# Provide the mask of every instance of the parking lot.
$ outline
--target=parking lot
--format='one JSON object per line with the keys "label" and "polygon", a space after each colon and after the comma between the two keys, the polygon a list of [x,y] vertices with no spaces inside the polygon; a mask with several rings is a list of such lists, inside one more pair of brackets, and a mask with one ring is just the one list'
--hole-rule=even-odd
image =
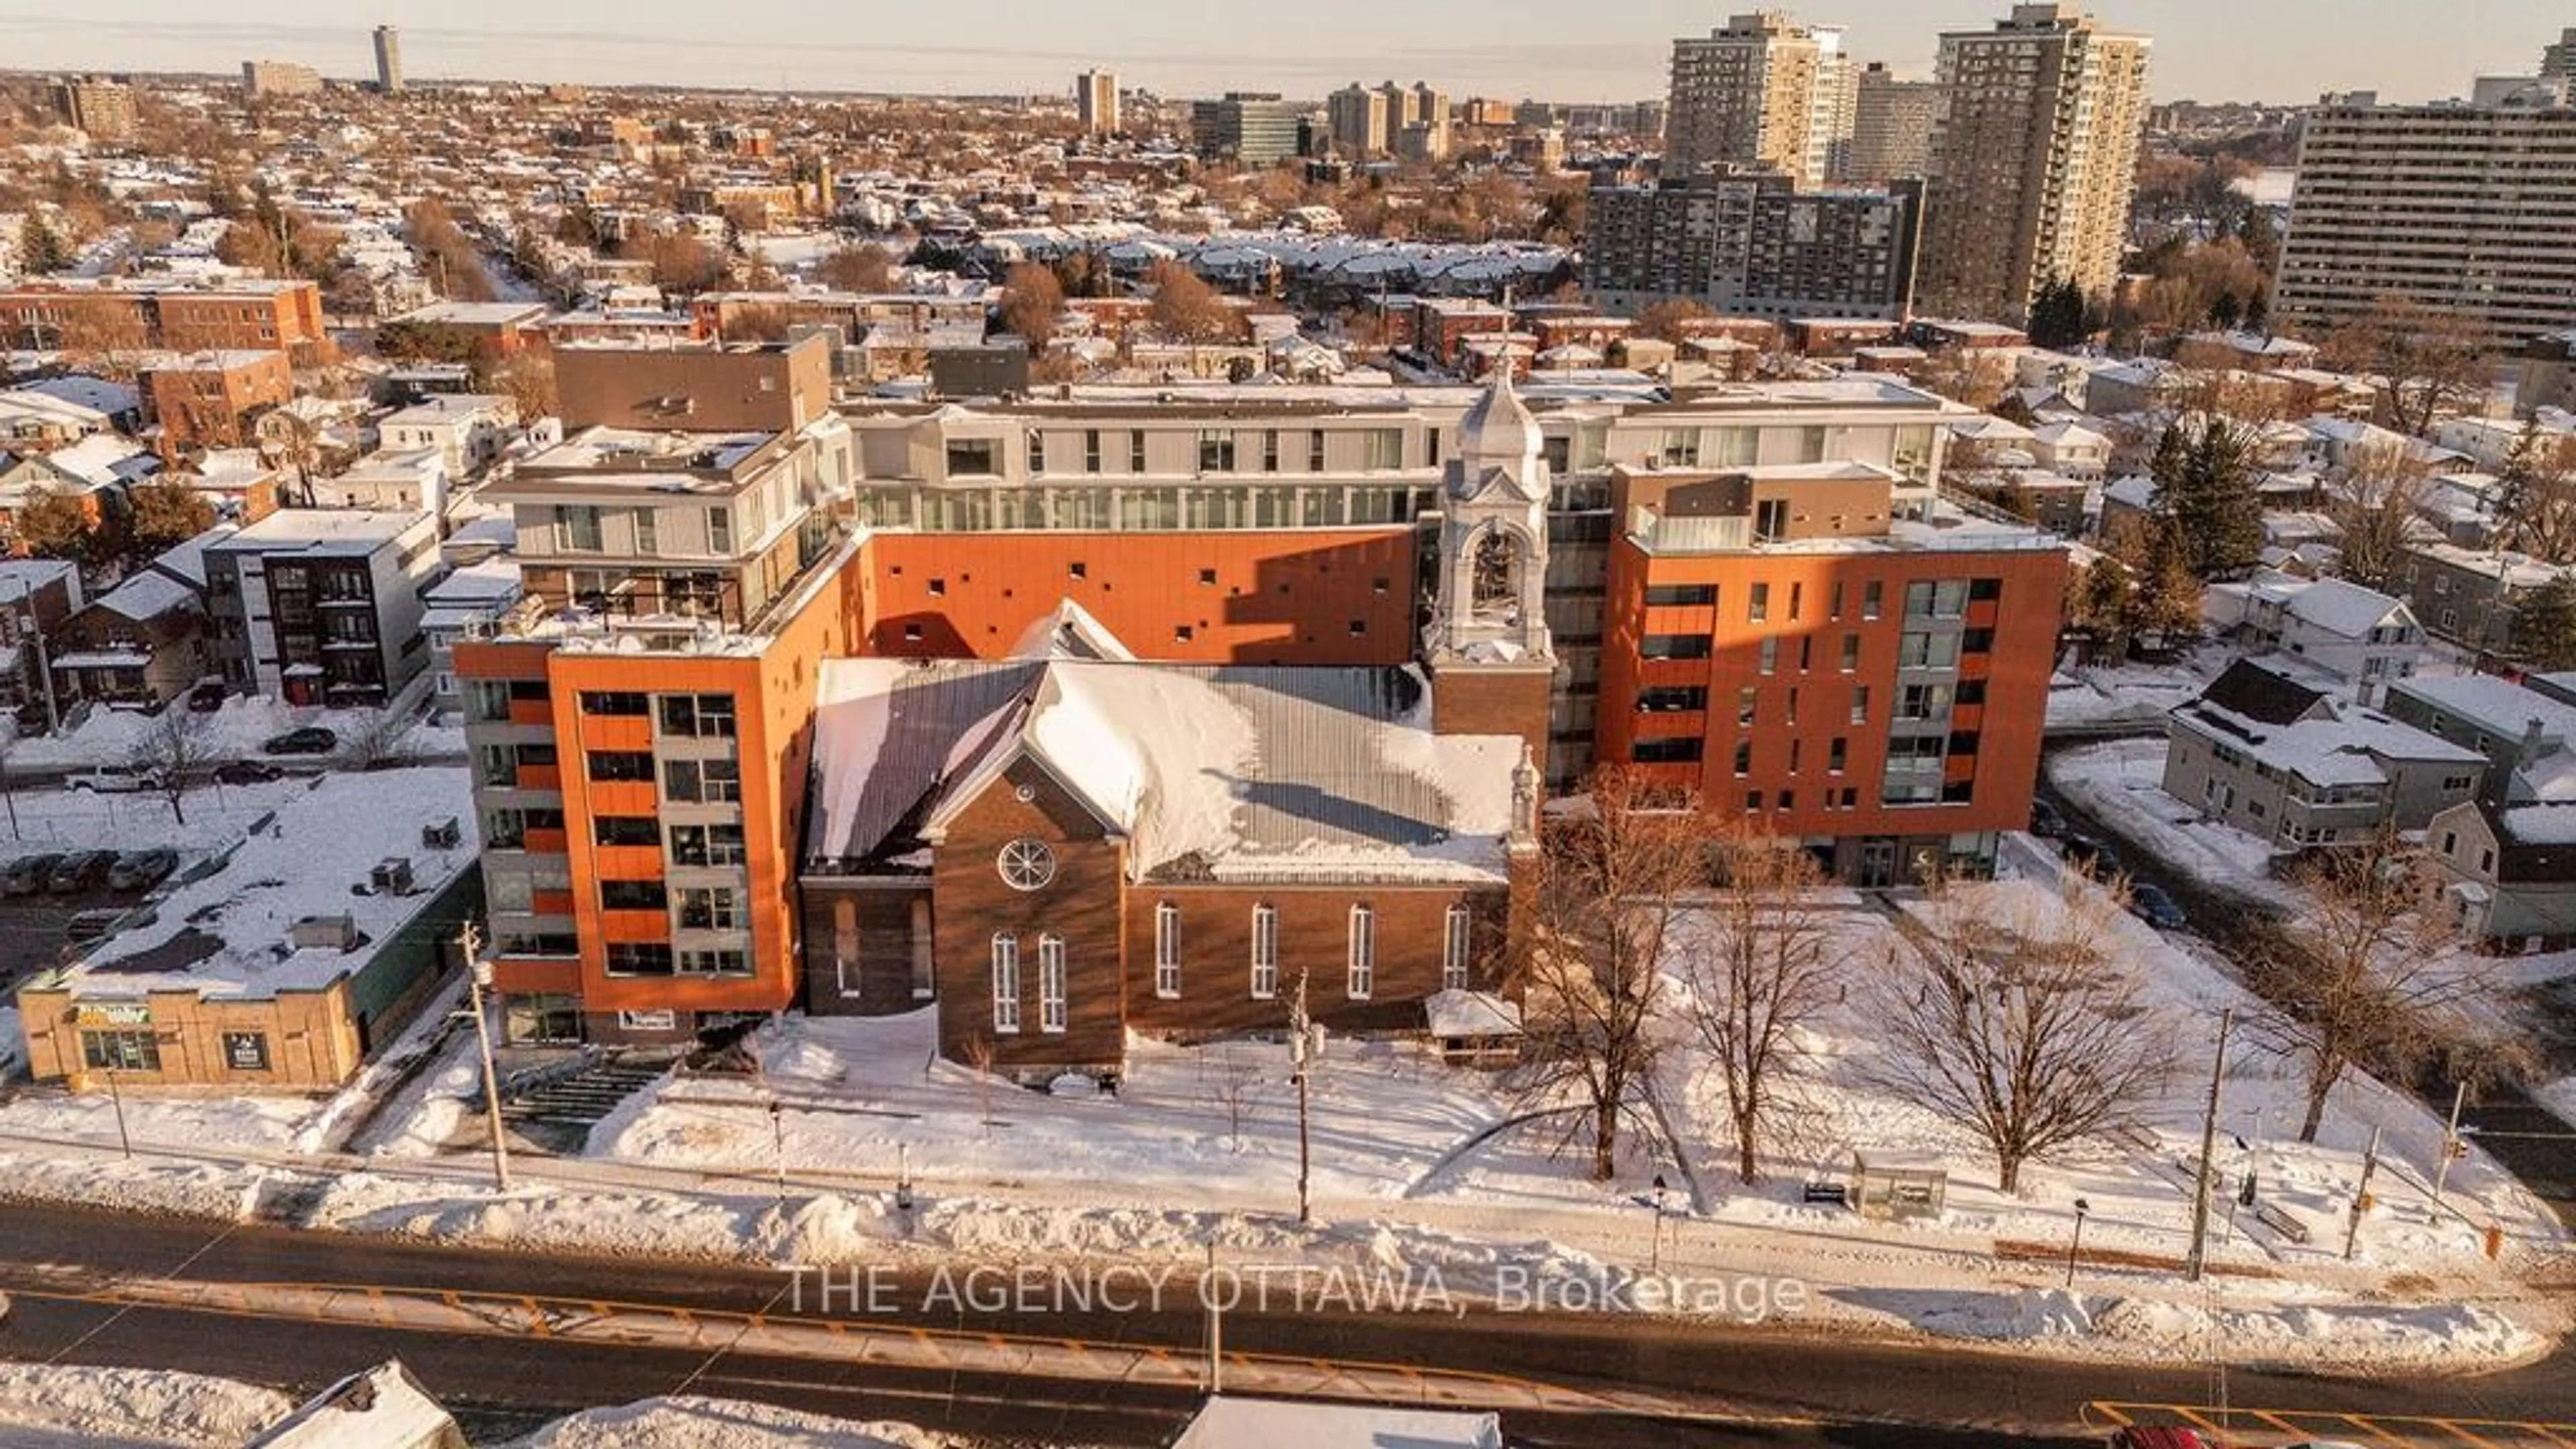
{"label": "parking lot", "polygon": [[56,960],[68,921],[80,910],[109,902],[106,898],[37,896],[0,899],[0,994],[13,990],[20,981]]}

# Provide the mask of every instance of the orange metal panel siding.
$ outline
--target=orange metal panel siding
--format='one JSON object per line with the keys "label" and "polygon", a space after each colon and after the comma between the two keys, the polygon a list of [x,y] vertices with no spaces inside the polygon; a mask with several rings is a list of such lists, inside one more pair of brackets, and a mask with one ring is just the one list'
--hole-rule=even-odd
{"label": "orange metal panel siding", "polygon": [[1030,626],[1069,598],[1093,614],[1137,656],[1160,661],[1393,666],[1412,656],[1417,536],[1408,525],[1361,529],[1146,533],[878,534],[870,542],[867,561],[869,653],[906,657],[1000,657],[1012,649]]}

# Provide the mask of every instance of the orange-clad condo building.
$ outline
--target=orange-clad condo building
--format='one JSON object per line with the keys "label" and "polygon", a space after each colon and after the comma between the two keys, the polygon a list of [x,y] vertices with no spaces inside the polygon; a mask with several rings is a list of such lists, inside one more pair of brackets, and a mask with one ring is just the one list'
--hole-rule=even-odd
{"label": "orange-clad condo building", "polygon": [[[866,1013],[936,1005],[944,1047],[1019,1072],[1116,1071],[1125,1035],[1275,1027],[1286,981],[1306,980],[1318,1015],[1364,1030],[1421,1021],[1427,997],[1501,990],[1513,874],[1527,859],[1539,793],[1575,789],[1597,763],[1629,763],[1703,808],[1800,839],[1852,880],[1895,882],[1936,863],[1976,871],[2027,817],[2066,557],[2033,531],[1966,517],[1937,493],[1949,403],[1879,378],[1726,389],[1677,400],[1627,389],[1234,386],[1064,389],[1036,401],[831,404],[812,338],[792,344],[659,349],[630,386],[617,348],[561,351],[566,412],[567,438],[486,490],[516,514],[526,602],[454,655],[466,699],[498,975],[514,1040],[656,1040],[787,1007]],[[642,386],[683,427],[695,387],[725,398],[721,433],[644,431],[629,395]]]}

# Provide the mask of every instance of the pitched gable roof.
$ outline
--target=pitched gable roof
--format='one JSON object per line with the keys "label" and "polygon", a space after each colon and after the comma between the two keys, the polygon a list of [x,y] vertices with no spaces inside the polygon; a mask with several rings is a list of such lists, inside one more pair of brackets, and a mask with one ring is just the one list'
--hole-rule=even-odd
{"label": "pitched gable roof", "polygon": [[2300,683],[2253,660],[2239,659],[2209,685],[2199,698],[2233,714],[2266,724],[2287,725],[2308,715],[2327,697],[2325,691]]}

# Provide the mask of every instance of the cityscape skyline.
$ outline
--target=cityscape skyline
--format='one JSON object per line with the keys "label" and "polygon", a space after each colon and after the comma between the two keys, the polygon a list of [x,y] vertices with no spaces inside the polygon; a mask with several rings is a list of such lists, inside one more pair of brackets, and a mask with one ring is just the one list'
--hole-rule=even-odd
{"label": "cityscape skyline", "polygon": [[[107,0],[76,15],[0,7],[19,69],[229,72],[250,57],[304,61],[337,78],[371,75],[370,29],[381,22],[402,28],[412,78],[934,93],[1067,93],[1075,71],[1106,65],[1130,86],[1177,96],[1266,88],[1313,100],[1355,77],[1425,79],[1457,95],[1488,94],[1572,102],[1629,100],[1663,94],[1673,38],[1704,33],[1743,5],[1649,0],[1599,20],[1583,42],[1550,42],[1550,12],[1533,0],[1365,12],[1352,0],[1321,0],[1296,12],[1207,13],[1166,0],[1025,7],[1001,0],[866,17],[806,13],[775,0],[727,8],[719,22],[656,0],[620,5],[574,0],[534,28],[495,0],[463,0],[436,7],[399,0],[319,19],[300,0],[245,0],[226,20],[174,14],[164,0]],[[2158,38],[2149,87],[2154,100],[2308,102],[2327,91],[2371,89],[2398,101],[2461,95],[2471,75],[2527,73],[2567,20],[2562,7],[2539,0],[2482,0],[2476,25],[2438,25],[2398,0],[2287,0],[2250,10],[2208,0],[2098,0],[2087,7],[2108,26]],[[2009,0],[1947,0],[1935,7],[1890,0],[1790,7],[1804,22],[1847,26],[1856,55],[1927,77],[1941,30],[1987,27],[2010,10]],[[1376,36],[1363,55],[1306,49],[1312,36],[1348,32],[1341,19]],[[975,43],[995,32],[1014,37],[1006,47]]]}

